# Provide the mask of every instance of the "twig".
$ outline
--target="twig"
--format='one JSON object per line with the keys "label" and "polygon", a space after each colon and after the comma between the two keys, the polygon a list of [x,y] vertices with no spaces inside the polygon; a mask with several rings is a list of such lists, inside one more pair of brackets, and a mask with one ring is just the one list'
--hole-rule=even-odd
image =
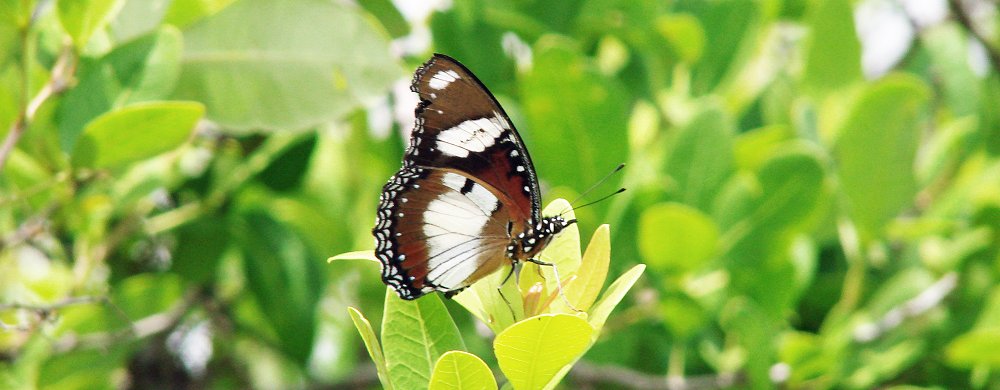
{"label": "twig", "polygon": [[878,321],[861,324],[854,328],[854,340],[860,343],[866,343],[874,340],[899,326],[907,319],[921,315],[937,305],[950,293],[956,288],[958,276],[955,272],[949,272],[915,297],[908,300],[901,305],[891,309],[882,316]]}
{"label": "twig", "polygon": [[54,311],[65,307],[80,304],[85,304],[103,302],[107,302],[107,297],[101,296],[79,296],[75,297],[69,297],[51,304],[38,304],[40,305],[12,302],[14,303],[0,303],[0,310],[19,309],[28,310],[42,313]]}
{"label": "twig", "polygon": [[970,16],[962,5],[960,0],[948,0],[950,10],[955,16],[959,23],[977,40],[981,43],[987,53],[994,71],[1000,73],[1000,50],[992,45],[990,41],[977,29]]}
{"label": "twig", "polygon": [[[4,167],[7,159],[21,137],[33,121],[40,106],[50,98],[66,90],[70,84],[71,79],[76,67],[73,48],[71,44],[65,44],[52,70],[52,74],[49,80],[34,97],[25,105],[24,109],[12,125],[0,148],[0,172]],[[23,81],[27,83],[28,79]]]}
{"label": "twig", "polygon": [[183,317],[198,300],[199,292],[195,289],[187,292],[183,300],[168,311],[154,314],[132,322],[130,326],[120,330],[79,335],[71,334],[63,337],[54,343],[53,348],[56,352],[60,353],[76,349],[88,348],[107,349],[119,343],[143,338],[169,330],[178,324]]}
{"label": "twig", "polygon": [[570,372],[570,379],[576,383],[603,384],[634,389],[663,390],[687,390],[727,388],[740,385],[744,380],[743,376],[737,373],[727,374],[667,378],[666,376],[652,375],[622,367],[610,366],[600,366],[580,361],[573,368]]}

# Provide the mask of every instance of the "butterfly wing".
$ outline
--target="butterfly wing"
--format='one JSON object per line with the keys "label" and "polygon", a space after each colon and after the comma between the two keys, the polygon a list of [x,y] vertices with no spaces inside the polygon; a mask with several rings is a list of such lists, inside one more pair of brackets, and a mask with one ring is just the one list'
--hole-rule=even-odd
{"label": "butterfly wing", "polygon": [[421,101],[416,110],[416,123],[405,159],[407,164],[452,169],[463,172],[495,189],[510,203],[511,217],[517,222],[539,219],[540,205],[538,182],[532,162],[523,142],[505,112],[490,92],[467,68],[448,56],[437,54],[416,71],[411,89],[419,95]]}
{"label": "butterfly wing", "polygon": [[453,294],[503,265],[511,233],[516,234],[532,221],[539,220],[540,204],[538,184],[530,157],[509,118],[489,91],[469,70],[452,58],[437,54],[416,71],[411,88],[422,99],[415,110],[416,122],[401,170],[384,186],[373,233],[376,239],[376,256],[382,263],[382,278],[405,299],[414,299],[433,290]]}
{"label": "butterfly wing", "polygon": [[435,168],[405,167],[385,185],[379,207],[377,224],[373,232],[377,241],[376,255],[383,264],[382,277],[403,299],[414,299],[434,290],[453,294],[463,289],[476,280],[493,272],[503,264],[505,249],[508,242],[506,223],[509,217],[505,205],[489,188],[459,173]]}

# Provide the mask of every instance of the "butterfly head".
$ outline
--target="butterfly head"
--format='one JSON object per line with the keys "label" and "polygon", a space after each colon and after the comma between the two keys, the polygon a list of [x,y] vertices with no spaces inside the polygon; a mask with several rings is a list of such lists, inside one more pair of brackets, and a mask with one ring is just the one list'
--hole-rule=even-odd
{"label": "butterfly head", "polygon": [[554,237],[567,227],[577,222],[576,219],[567,220],[562,217],[558,216],[545,217],[538,221],[529,221],[525,230],[512,237],[507,249],[507,254],[509,258],[519,260],[533,258],[545,248]]}

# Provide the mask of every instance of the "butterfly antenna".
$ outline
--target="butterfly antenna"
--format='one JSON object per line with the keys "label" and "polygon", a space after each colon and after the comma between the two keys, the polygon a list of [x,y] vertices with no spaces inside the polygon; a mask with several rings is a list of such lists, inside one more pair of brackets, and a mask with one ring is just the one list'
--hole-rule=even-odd
{"label": "butterfly antenna", "polygon": [[[610,194],[604,196],[594,201],[585,204],[580,206],[572,207],[571,210],[578,210],[579,209],[596,204],[622,192],[627,190],[624,188],[619,188],[618,190]],[[570,210],[565,210],[563,213],[570,211]]]}
{"label": "butterfly antenna", "polygon": [[608,180],[611,176],[620,171],[625,167],[626,163],[620,163],[616,168],[607,174],[601,179],[591,186],[586,190],[580,194],[577,198],[570,202],[571,205],[582,199],[596,188]]}

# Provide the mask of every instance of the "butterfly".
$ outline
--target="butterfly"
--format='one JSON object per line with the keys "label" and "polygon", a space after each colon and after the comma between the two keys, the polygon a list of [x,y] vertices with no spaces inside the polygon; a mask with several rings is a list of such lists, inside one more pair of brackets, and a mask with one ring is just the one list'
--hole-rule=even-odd
{"label": "butterfly", "polygon": [[551,265],[535,259],[555,235],[575,222],[558,216],[541,217],[539,184],[533,164],[524,143],[501,106],[479,79],[467,68],[456,60],[445,55],[437,54],[416,70],[410,89],[421,98],[415,110],[416,120],[400,170],[389,179],[382,189],[373,233],[376,245],[375,254],[382,266],[382,280],[403,299],[412,300],[434,291],[440,291],[450,298],[478,280],[510,263],[512,273],[522,261]]}

